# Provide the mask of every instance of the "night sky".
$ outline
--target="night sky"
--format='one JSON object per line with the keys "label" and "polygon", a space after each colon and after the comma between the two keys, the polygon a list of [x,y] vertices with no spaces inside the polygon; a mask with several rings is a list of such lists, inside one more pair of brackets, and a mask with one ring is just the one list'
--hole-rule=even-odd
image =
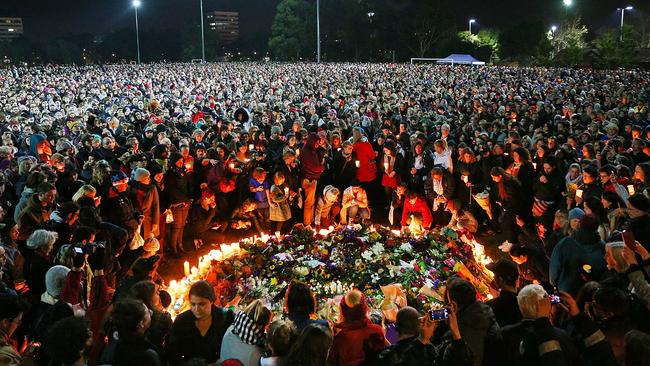
{"label": "night sky", "polygon": [[[114,30],[132,26],[134,18],[130,0],[0,0],[0,16],[17,16],[23,18],[26,36],[32,39],[46,37],[86,34],[102,35]],[[543,21],[549,25],[558,22],[564,11],[561,0],[464,0],[456,2],[457,27],[464,30],[467,18],[474,17],[478,20],[475,29],[482,27],[501,27],[526,21]],[[144,29],[149,28],[180,28],[184,22],[199,21],[199,0],[142,0],[143,4],[139,13],[140,26]],[[280,0],[204,0],[204,10],[232,10],[240,12],[240,28],[243,38],[248,34],[269,34],[276,6]],[[626,13],[626,17],[647,16],[650,12],[650,1],[598,0],[574,0],[573,12],[579,13],[592,32],[603,26],[614,27],[618,25],[620,14],[615,8],[628,5],[635,5],[634,13]],[[328,0],[321,0],[321,6],[326,8]]]}

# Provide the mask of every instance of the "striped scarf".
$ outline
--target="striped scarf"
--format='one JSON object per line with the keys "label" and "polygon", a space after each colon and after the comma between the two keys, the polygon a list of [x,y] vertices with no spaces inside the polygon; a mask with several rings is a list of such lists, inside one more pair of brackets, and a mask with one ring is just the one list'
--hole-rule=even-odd
{"label": "striped scarf", "polygon": [[252,319],[251,319],[242,311],[237,314],[234,321],[232,333],[236,335],[245,343],[251,345],[263,346],[265,341],[265,335],[263,330],[258,327]]}

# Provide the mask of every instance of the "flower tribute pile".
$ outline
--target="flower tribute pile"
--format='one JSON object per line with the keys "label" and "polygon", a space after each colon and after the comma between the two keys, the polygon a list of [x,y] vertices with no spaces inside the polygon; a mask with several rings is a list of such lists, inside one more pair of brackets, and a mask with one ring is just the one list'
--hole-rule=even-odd
{"label": "flower tribute pile", "polygon": [[398,231],[379,226],[370,227],[355,225],[335,229],[330,227],[317,233],[307,228],[296,226],[289,235],[282,236],[278,234],[271,236],[264,234],[232,244],[222,244],[220,250],[213,250],[205,256],[199,258],[198,266],[190,268],[189,263],[185,261],[185,277],[178,281],[171,281],[168,289],[173,299],[172,316],[188,309],[187,292],[192,282],[205,279],[214,285],[219,306],[234,306],[247,303],[255,299],[265,299],[274,310],[282,311],[284,289],[294,279],[309,283],[322,304],[328,305],[318,313],[323,317],[335,320],[337,300],[352,287],[362,290],[375,306],[383,301],[382,286],[400,284],[407,296],[419,300],[427,307],[441,305],[443,301],[445,282],[450,276],[456,274],[474,283],[481,297],[489,297],[489,283],[492,279],[491,274],[484,266],[491,261],[483,252],[483,247],[469,236],[449,229],[425,232],[418,235],[404,235]]}

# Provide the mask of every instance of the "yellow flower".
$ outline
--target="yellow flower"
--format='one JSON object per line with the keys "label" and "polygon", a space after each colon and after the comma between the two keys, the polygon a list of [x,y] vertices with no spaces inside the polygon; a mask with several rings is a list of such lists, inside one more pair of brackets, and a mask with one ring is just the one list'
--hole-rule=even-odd
{"label": "yellow flower", "polygon": [[274,278],[271,278],[270,284],[274,286],[278,284],[278,282],[277,278],[273,277]]}

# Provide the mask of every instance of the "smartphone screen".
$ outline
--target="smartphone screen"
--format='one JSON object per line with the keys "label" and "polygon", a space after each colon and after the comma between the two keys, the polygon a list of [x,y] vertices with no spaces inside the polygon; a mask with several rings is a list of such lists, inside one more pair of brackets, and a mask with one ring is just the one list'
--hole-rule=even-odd
{"label": "smartphone screen", "polygon": [[83,253],[83,249],[78,247],[75,247],[74,250],[76,253],[81,254]]}
{"label": "smartphone screen", "polygon": [[443,320],[448,319],[449,316],[448,309],[444,308],[440,309],[434,310],[429,310],[429,314],[430,320]]}
{"label": "smartphone screen", "polygon": [[556,294],[554,294],[550,296],[550,301],[552,305],[555,305],[560,303],[561,301],[560,296]]}
{"label": "smartphone screen", "polygon": [[637,250],[636,249],[636,243],[634,235],[635,234],[631,231],[627,231],[627,230],[622,232],[622,236],[624,244],[630,249],[633,251]]}

